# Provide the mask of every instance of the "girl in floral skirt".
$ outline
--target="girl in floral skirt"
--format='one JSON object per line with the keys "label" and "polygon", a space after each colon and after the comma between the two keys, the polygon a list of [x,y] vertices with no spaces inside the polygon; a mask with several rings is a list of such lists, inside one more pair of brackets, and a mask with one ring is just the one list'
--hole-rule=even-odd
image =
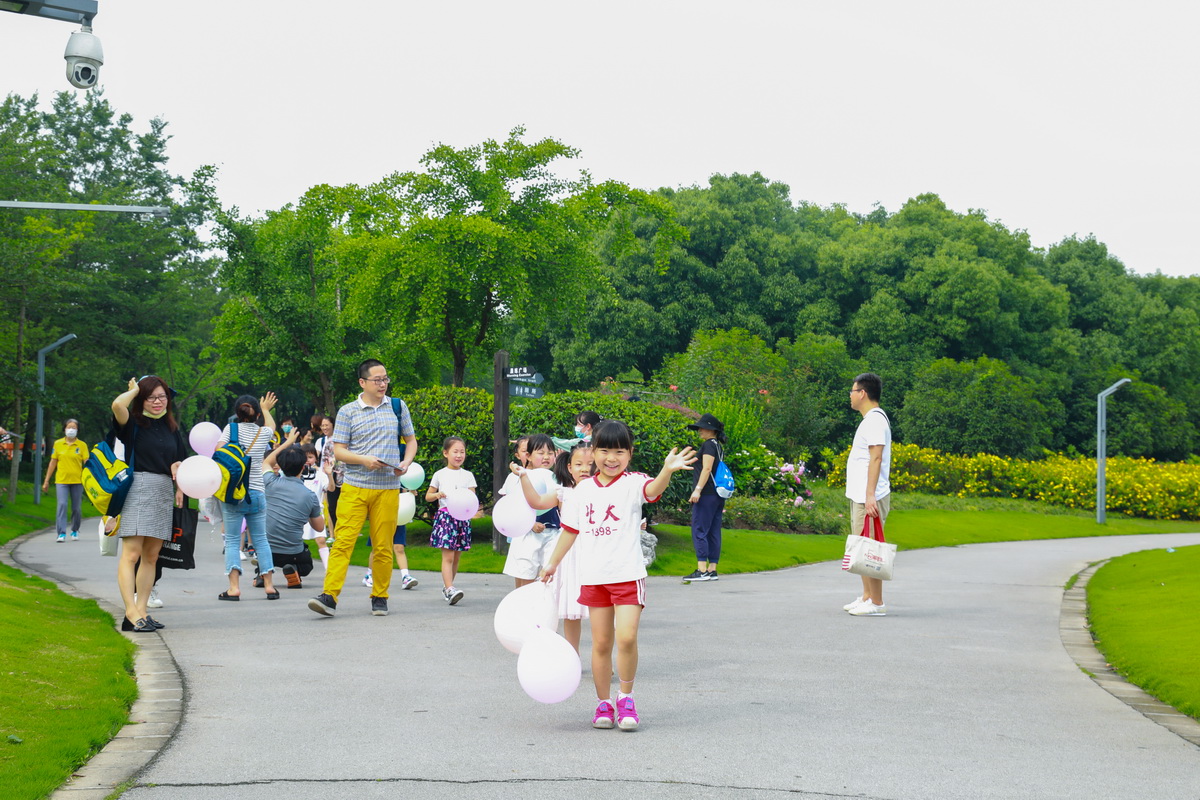
{"label": "girl in floral skirt", "polygon": [[456,519],[448,512],[446,499],[449,493],[457,489],[468,489],[474,493],[477,485],[472,473],[462,468],[466,455],[465,441],[461,437],[452,436],[444,439],[442,452],[447,466],[434,474],[426,494],[427,502],[439,501],[439,508],[435,515],[430,545],[442,549],[442,562],[441,571],[444,585],[443,594],[448,604],[455,605],[464,597],[463,592],[454,587],[461,552],[471,548],[471,529],[469,521]]}

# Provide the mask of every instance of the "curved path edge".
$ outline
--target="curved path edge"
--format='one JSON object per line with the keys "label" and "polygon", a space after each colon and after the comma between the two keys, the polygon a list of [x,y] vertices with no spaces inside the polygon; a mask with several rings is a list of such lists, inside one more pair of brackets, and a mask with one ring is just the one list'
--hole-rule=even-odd
{"label": "curved path edge", "polygon": [[1088,621],[1086,589],[1091,576],[1110,559],[1104,559],[1077,573],[1075,583],[1064,592],[1060,610],[1060,637],[1069,657],[1098,685],[1116,698],[1156,723],[1194,745],[1200,746],[1200,722],[1164,703],[1128,681],[1115,671],[1096,646]]}
{"label": "curved path edge", "polygon": [[[104,800],[146,768],[175,734],[182,719],[185,705],[185,687],[181,672],[169,648],[159,633],[134,635],[122,633],[137,645],[134,659],[134,673],[138,694],[125,725],[104,747],[79,768],[50,796],[51,800]],[[29,538],[47,533],[51,527],[14,538],[0,547],[0,562],[26,573],[51,581],[62,591],[73,596],[93,601],[116,621],[124,616],[124,611],[105,599],[83,592],[61,576],[43,572],[17,559],[13,551]]]}

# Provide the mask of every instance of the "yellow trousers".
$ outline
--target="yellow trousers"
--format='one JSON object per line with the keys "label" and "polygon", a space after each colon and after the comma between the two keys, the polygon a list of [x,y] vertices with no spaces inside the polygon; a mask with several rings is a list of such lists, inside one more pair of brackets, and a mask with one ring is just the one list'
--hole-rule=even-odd
{"label": "yellow trousers", "polygon": [[337,600],[343,587],[352,552],[364,523],[369,519],[372,550],[371,563],[373,578],[372,596],[387,598],[393,569],[393,541],[397,520],[399,489],[366,489],[347,484],[343,485],[337,506],[338,520],[334,542],[330,550],[323,591]]}

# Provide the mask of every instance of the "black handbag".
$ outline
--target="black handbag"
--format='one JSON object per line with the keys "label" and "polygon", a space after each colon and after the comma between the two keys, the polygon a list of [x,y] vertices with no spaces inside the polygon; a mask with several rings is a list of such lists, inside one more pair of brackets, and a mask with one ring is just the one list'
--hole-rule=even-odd
{"label": "black handbag", "polygon": [[172,537],[162,545],[158,559],[159,565],[164,568],[189,570],[195,568],[194,552],[198,518],[198,510],[190,507],[190,502],[185,498],[185,506],[173,508]]}

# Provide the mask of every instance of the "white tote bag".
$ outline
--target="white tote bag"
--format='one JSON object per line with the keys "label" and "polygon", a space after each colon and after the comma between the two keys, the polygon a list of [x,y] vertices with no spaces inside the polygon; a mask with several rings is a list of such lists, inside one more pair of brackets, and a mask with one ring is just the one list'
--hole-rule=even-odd
{"label": "white tote bag", "polygon": [[[887,580],[892,579],[897,546],[883,541],[882,523],[878,517],[866,517],[862,535],[851,534],[847,539],[842,566],[843,570],[866,577]],[[872,519],[875,525],[874,539],[870,531]]]}
{"label": "white tote bag", "polygon": [[101,517],[99,524],[99,550],[101,556],[116,556],[118,548],[117,536],[115,534],[111,535],[106,534],[105,530],[107,517]]}

